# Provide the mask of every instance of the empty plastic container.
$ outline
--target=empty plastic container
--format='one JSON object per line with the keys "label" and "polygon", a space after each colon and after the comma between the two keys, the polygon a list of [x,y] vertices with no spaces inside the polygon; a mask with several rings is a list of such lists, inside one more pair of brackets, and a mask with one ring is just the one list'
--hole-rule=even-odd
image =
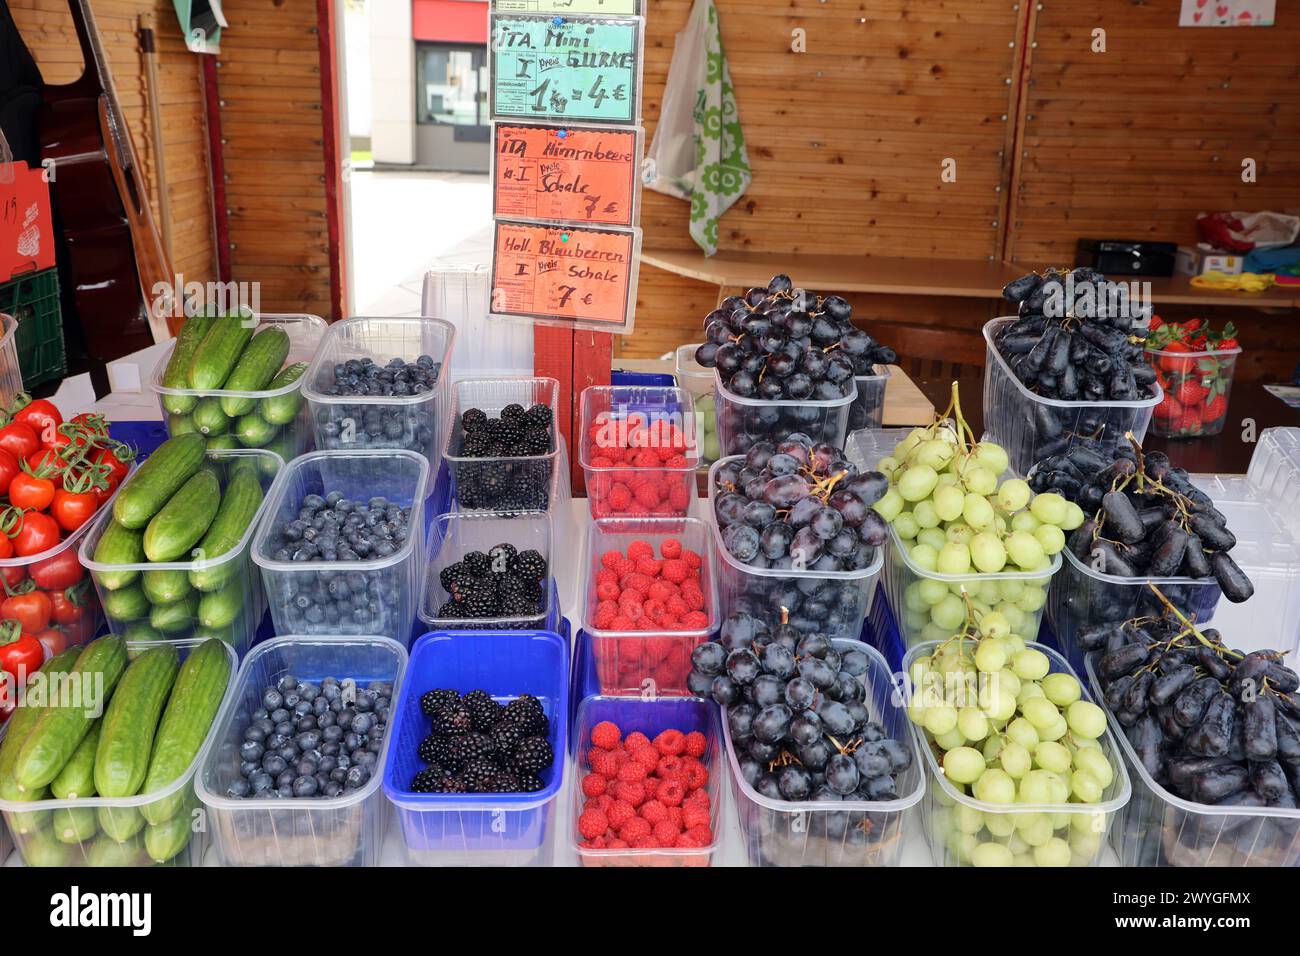
{"label": "empty plastic container", "polygon": [[[309,405],[317,448],[325,450],[403,449],[424,455],[435,470],[444,445],[439,423],[446,412],[455,326],[443,319],[412,317],[353,317],[330,325],[304,378],[303,393]],[[428,356],[439,370],[435,389],[412,395],[331,395],[336,366],[352,360],[369,359],[381,367],[394,359],[414,363],[422,356]]]}
{"label": "empty plastic container", "polygon": [[[301,395],[307,371],[288,384],[260,391],[210,390],[166,387],[161,381],[175,346],[174,338],[164,349],[154,369],[149,388],[158,395],[163,420],[170,436],[201,431],[200,425],[210,430],[204,432],[211,448],[238,448],[248,443],[239,439],[241,417],[227,417],[218,404],[221,398],[244,398],[256,400],[257,405],[249,415],[261,416],[268,400],[276,399],[274,419],[280,423],[286,403],[294,403],[299,407],[293,418],[285,424],[270,423],[265,417],[257,432],[272,424],[275,433],[267,440],[256,445],[278,453],[287,463],[310,447],[312,436],[311,414]],[[300,363],[306,365],[312,361],[326,331],[326,323],[320,317],[302,314],[258,314],[256,331],[271,327],[281,328],[290,338],[290,349],[284,368]],[[178,405],[186,406],[189,410],[179,414],[169,413]]]}
{"label": "empty plastic container", "polygon": [[[182,814],[192,834],[181,850],[161,865],[176,866],[200,866],[212,838],[211,827],[194,824],[207,822],[195,793],[195,779],[216,741],[224,718],[232,705],[239,660],[229,646],[229,673],[224,699],[198,752],[185,771],[168,786],[145,794],[116,798],[99,797],[15,802],[0,800],[0,810],[25,865],[37,867],[139,867],[159,865],[148,848],[159,849],[151,836],[151,828],[174,826]],[[202,641],[188,640],[175,642],[182,661]],[[148,642],[127,642],[128,656],[134,656],[155,645]],[[141,808],[151,808],[149,815],[163,818],[150,823]],[[164,818],[163,803],[173,812]],[[0,864],[6,855],[0,851]]]}
{"label": "empty plastic container", "polygon": [[732,459],[724,458],[711,467],[708,481],[710,521],[717,555],[718,587],[722,619],[742,610],[758,617],[774,627],[786,619],[802,631],[817,631],[831,637],[855,639],[860,635],[863,620],[869,611],[877,579],[884,562],[883,549],[878,549],[869,567],[856,571],[801,571],[754,567],[740,562],[725,547],[714,513],[718,470]]}
{"label": "empty plastic container", "polygon": [[907,814],[920,802],[925,792],[925,776],[888,665],[878,651],[857,640],[834,640],[838,651],[859,650],[871,659],[867,673],[859,677],[868,691],[867,705],[873,718],[881,725],[887,735],[903,744],[913,754],[909,767],[895,777],[898,799],[886,801],[789,802],[760,795],[743,778],[733,744],[726,709],[722,711],[722,726],[730,770],[732,796],[749,865],[775,867],[820,866],[849,867],[898,865],[902,852]]}
{"label": "empty plastic container", "polygon": [[591,731],[598,724],[607,720],[615,723],[625,737],[634,732],[641,732],[651,740],[665,730],[677,730],[685,734],[700,731],[706,738],[706,751],[700,759],[709,770],[709,778],[705,788],[710,798],[712,841],[708,846],[697,848],[602,849],[583,847],[584,840],[576,826],[585,800],[579,785],[572,788],[568,837],[581,867],[610,866],[692,867],[709,866],[717,859],[723,825],[724,786],[727,768],[718,710],[712,703],[697,698],[659,699],[595,696],[579,702],[573,731],[576,740],[574,778],[578,782],[591,770],[586,754],[591,745]]}
{"label": "empty plastic container", "polygon": [[[431,469],[427,458],[411,451],[314,452],[290,462],[267,495],[270,499],[253,541],[252,560],[259,566],[276,633],[322,634],[380,634],[405,642],[409,637],[419,599],[425,558],[423,511]],[[297,561],[275,556],[281,549],[282,528],[297,517],[305,497],[311,493],[324,497],[335,491],[354,501],[366,502],[378,496],[409,511],[409,534],[403,545],[390,556],[348,561]]]}
{"label": "empty plastic container", "polygon": [[207,460],[218,468],[223,495],[232,469],[241,465],[255,467],[264,497],[238,543],[226,553],[212,558],[185,561],[108,564],[93,559],[100,540],[113,520],[111,509],[105,508],[97,520],[88,523],[80,543],[79,560],[89,570],[111,631],[132,640],[165,640],[216,637],[230,644],[242,659],[252,642],[267,606],[260,573],[249,560],[250,544],[269,505],[271,486],[285,464],[278,455],[265,449],[207,450]]}
{"label": "empty plastic container", "polygon": [[694,359],[700,343],[679,346],[675,352],[675,376],[677,385],[691,393],[694,399],[702,467],[710,465],[722,455],[718,433],[714,370],[700,365]]}
{"label": "empty plastic container", "polygon": [[[592,517],[685,517],[694,499],[699,456],[693,395],[682,388],[635,386],[592,386],[583,390],[580,401],[580,433],[576,438]],[[639,426],[668,426],[683,437],[686,448],[679,453],[684,462],[678,468],[663,462],[643,467],[613,462],[601,452],[607,448],[625,448],[635,441],[671,441],[671,437],[656,434],[647,439],[637,437]]]}
{"label": "empty plastic container", "polygon": [[851,408],[858,398],[856,386],[844,397],[832,400],[764,400],[756,397],[748,398],[736,395],[726,388],[719,372],[715,369],[715,384],[720,451],[723,456],[746,454],[752,445],[761,441],[780,442],[793,433],[803,433],[816,442],[825,442],[842,449],[848,432]]}
{"label": "empty plastic container", "polygon": [[[1148,348],[1145,353],[1148,363],[1157,369],[1164,394],[1162,401],[1155,408],[1150,426],[1151,434],[1179,439],[1219,435],[1223,431],[1237,359],[1242,348],[1200,352],[1175,352]],[[1201,397],[1189,403],[1180,402],[1174,395],[1184,383],[1189,382],[1193,391],[1203,393]]]}
{"label": "empty plastic container", "polygon": [[[1053,839],[1064,840],[1070,850],[1070,866],[1081,867],[1099,864],[1108,832],[1130,798],[1131,784],[1114,737],[1108,729],[1098,741],[1114,775],[1098,803],[1022,804],[994,804],[978,800],[954,786],[944,774],[927,732],[907,719],[918,750],[923,753],[928,772],[928,790],[921,809],[922,828],[935,866],[971,866],[971,853],[979,844],[992,843],[1007,848],[1015,857],[1015,865],[1038,866],[1035,849]],[[904,659],[903,674],[911,674],[913,662],[929,656],[941,645],[936,640],[911,647]],[[1062,656],[1046,646],[1030,642],[1026,645],[1048,655],[1051,673],[1068,673],[1079,678]],[[909,678],[903,679],[909,703],[914,692]],[[1083,684],[1083,695],[1088,699],[1088,686]]]}
{"label": "empty plastic container", "polygon": [[849,416],[847,429],[849,433],[868,428],[878,429],[882,426],[886,387],[890,374],[888,366],[875,366],[874,374],[855,377],[857,396],[850,406]]}
{"label": "empty plastic container", "polygon": [[[719,627],[721,620],[718,595],[716,567],[712,559],[712,533],[706,522],[692,518],[652,518],[612,519],[593,520],[589,527],[582,566],[581,629],[589,636],[601,695],[648,694],[659,696],[690,696],[686,683],[691,668],[690,653]],[[602,555],[611,550],[625,554],[634,540],[648,542],[655,550],[655,558],[661,558],[663,541],[676,539],[685,550],[701,556],[701,586],[705,623],[685,630],[619,630],[595,626],[600,599],[597,594],[597,573],[602,567]]]}
{"label": "empty plastic container", "polygon": [[1106,456],[1117,444],[1127,441],[1126,433],[1131,431],[1139,442],[1143,439],[1154,410],[1164,396],[1157,385],[1155,397],[1143,400],[1092,402],[1051,399],[1033,393],[1017,379],[994,343],[998,330],[1017,320],[1014,316],[991,319],[983,328],[987,349],[983,405],[985,427],[995,441],[1007,450],[1011,469],[1023,477],[1036,462],[1047,456],[1060,453],[1076,444],[1084,444]]}
{"label": "empty plastic container", "polygon": [[[568,640],[553,632],[434,632],[423,636],[413,645],[408,675],[394,711],[383,784],[386,797],[397,809],[407,866],[550,866],[554,857],[556,799],[563,784],[569,713],[568,693],[569,663]],[[534,793],[490,794],[421,794],[410,790],[412,779],[427,764],[418,758],[418,745],[431,729],[420,707],[420,696],[434,688],[450,688],[464,693],[481,688],[503,704],[525,693],[538,697],[549,719],[548,740],[556,756],[552,766],[540,774],[544,789]]]}
{"label": "empty plastic container", "polygon": [[[0,393],[9,398],[24,390],[16,342],[17,322],[14,317],[6,313],[0,313]],[[0,855],[0,861],[4,856]]]}

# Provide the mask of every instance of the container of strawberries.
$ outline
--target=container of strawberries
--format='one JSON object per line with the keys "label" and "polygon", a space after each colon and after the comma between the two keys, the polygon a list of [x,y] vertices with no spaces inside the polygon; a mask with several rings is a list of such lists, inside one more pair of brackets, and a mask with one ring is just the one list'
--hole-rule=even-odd
{"label": "container of strawberries", "polygon": [[1154,316],[1147,336],[1146,355],[1148,363],[1154,367],[1164,393],[1163,401],[1156,407],[1150,427],[1151,434],[1174,438],[1192,438],[1219,435],[1224,427],[1236,362],[1242,351],[1231,321],[1221,331],[1215,331],[1201,318],[1180,322],[1165,322]]}
{"label": "container of strawberries", "polygon": [[52,402],[19,394],[8,408],[0,412],[0,685],[0,724],[15,704],[14,691],[47,659],[95,636],[103,619],[96,591],[78,557],[78,544],[100,510],[108,505],[133,466],[135,451],[111,438],[103,416],[83,414],[66,421]]}

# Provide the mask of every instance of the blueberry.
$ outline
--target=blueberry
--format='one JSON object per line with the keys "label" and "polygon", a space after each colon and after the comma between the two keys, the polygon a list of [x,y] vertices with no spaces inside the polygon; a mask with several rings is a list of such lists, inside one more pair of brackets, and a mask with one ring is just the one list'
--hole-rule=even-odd
{"label": "blueberry", "polygon": [[[272,688],[268,688],[264,693],[262,699],[262,704],[268,711],[277,712],[282,707],[283,701],[283,697],[279,692]],[[271,718],[274,719],[273,713]]]}
{"label": "blueberry", "polygon": [[262,793],[271,789],[273,782],[273,777],[266,772],[252,774],[249,778],[249,783],[254,793]]}
{"label": "blueberry", "polygon": [[242,760],[251,762],[260,760],[264,752],[264,748],[260,743],[253,741],[245,741],[240,748],[240,756]]}
{"label": "blueberry", "polygon": [[236,799],[247,797],[252,791],[249,781],[242,778],[234,779],[228,788],[226,796]]}

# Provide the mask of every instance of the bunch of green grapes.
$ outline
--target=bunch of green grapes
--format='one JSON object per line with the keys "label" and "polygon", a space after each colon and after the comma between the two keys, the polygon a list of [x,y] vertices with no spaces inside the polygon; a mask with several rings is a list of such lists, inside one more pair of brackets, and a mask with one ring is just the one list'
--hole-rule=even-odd
{"label": "bunch of green grapes", "polygon": [[[942,841],[949,859],[978,866],[1088,866],[1099,852],[1105,831],[1106,813],[1083,809],[1102,800],[1116,773],[1099,743],[1107,724],[1102,708],[1083,698],[1079,680],[1070,673],[1050,673],[1050,659],[1010,630],[1004,617],[992,611],[926,656],[914,662],[909,669],[912,691],[908,706],[909,718],[924,730],[941,763],[942,774],[958,793],[1006,810],[976,807],[935,787],[932,794],[940,804],[931,821],[933,841]],[[1034,810],[1014,811],[1015,805],[1032,805]]]}

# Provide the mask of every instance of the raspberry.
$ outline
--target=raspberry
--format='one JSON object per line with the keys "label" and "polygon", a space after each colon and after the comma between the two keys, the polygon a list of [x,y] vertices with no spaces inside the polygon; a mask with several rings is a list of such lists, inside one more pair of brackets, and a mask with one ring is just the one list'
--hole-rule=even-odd
{"label": "raspberry", "polygon": [[621,590],[617,584],[611,583],[606,583],[597,585],[596,594],[599,601],[617,601],[621,595]]}
{"label": "raspberry", "polygon": [[686,615],[690,610],[684,599],[678,595],[674,595],[665,602],[666,610],[668,614],[679,619]]}
{"label": "raspberry", "polygon": [[625,615],[620,614],[613,619],[610,623],[608,629],[616,631],[631,631],[636,629],[636,622]]}
{"label": "raspberry", "polygon": [[618,838],[608,840],[606,845],[608,849],[625,849],[629,848],[629,844],[625,841]]}
{"label": "raspberry", "polygon": [[683,549],[680,540],[673,538],[667,538],[660,544],[659,551],[663,558],[668,559],[675,559],[680,557]]}
{"label": "raspberry", "polygon": [[706,825],[701,825],[691,828],[687,831],[692,837],[701,847],[709,845],[713,842],[713,833],[710,827]]}
{"label": "raspberry", "polygon": [[651,579],[659,577],[662,571],[663,562],[656,559],[643,557],[635,559],[637,572]]}
{"label": "raspberry", "polygon": [[647,541],[638,539],[630,543],[627,548],[626,554],[629,559],[635,561],[645,558],[653,558],[654,554],[654,547]]}
{"label": "raspberry", "polygon": [[659,504],[661,500],[661,496],[658,488],[653,485],[647,483],[639,486],[635,492],[635,499],[638,504],[646,508],[653,508]]}
{"label": "raspberry", "polygon": [[620,744],[621,732],[617,725],[609,721],[602,721],[593,728],[591,735],[591,743],[603,750],[612,750]]}
{"label": "raspberry", "polygon": [[613,779],[618,774],[619,766],[615,753],[597,748],[592,748],[588,756],[592,772],[608,779]]}
{"label": "raspberry", "polygon": [[605,814],[598,810],[587,810],[580,815],[578,823],[580,833],[587,839],[592,840],[603,836],[608,828],[608,820]]}
{"label": "raspberry", "polygon": [[639,812],[641,816],[653,825],[668,819],[668,811],[666,806],[662,803],[656,800],[649,800],[640,807]]}
{"label": "raspberry", "polygon": [[642,818],[634,816],[626,821],[618,831],[619,838],[624,840],[634,847],[638,840],[650,837],[653,831],[652,825]]}
{"label": "raspberry", "polygon": [[658,778],[653,776],[649,776],[642,782],[647,800],[652,800],[656,799],[658,791],[663,782]]}
{"label": "raspberry", "polygon": [[601,468],[610,467],[615,464],[613,459],[604,455],[596,455],[591,460],[591,466],[594,468]]}
{"label": "raspberry", "polygon": [[638,622],[638,630],[649,632],[654,632],[659,630],[663,626],[647,615]]}
{"label": "raspberry", "polygon": [[633,496],[630,490],[624,484],[615,484],[610,490],[607,497],[607,503],[612,510],[621,512],[626,511],[630,508],[633,502]]}
{"label": "raspberry", "polygon": [[702,592],[697,588],[688,589],[684,588],[682,594],[682,598],[691,610],[696,611],[703,611],[705,607],[705,598]]}
{"label": "raspberry", "polygon": [[688,773],[687,786],[692,789],[700,789],[707,785],[709,777],[709,772],[703,763],[697,762],[687,767]]}
{"label": "raspberry", "polygon": [[[626,801],[616,799],[605,812],[607,817],[609,827],[617,831],[621,830],[625,823],[637,815],[636,809]],[[704,822],[707,822],[707,814]]]}
{"label": "raspberry", "polygon": [[652,450],[647,449],[638,452],[632,459],[632,463],[635,467],[645,469],[655,469],[659,468],[661,464],[661,460],[658,454]]}
{"label": "raspberry", "polygon": [[637,592],[625,591],[619,602],[620,616],[627,618],[635,623],[644,617],[644,603]]}
{"label": "raspberry", "polygon": [[650,744],[649,738],[643,733],[639,731],[635,731],[628,735],[625,741],[625,748],[630,752],[634,752]]}
{"label": "raspberry", "polygon": [[610,602],[603,602],[598,607],[593,619],[593,625],[598,630],[608,630],[613,628],[614,623],[618,616],[617,606]]}
{"label": "raspberry", "polygon": [[597,797],[605,793],[608,785],[608,781],[606,777],[596,773],[589,773],[582,779],[582,791],[585,796],[590,797]]}
{"label": "raspberry", "polygon": [[681,807],[667,807],[668,818],[679,830],[684,829],[683,823],[684,817],[683,812]]}
{"label": "raspberry", "polygon": [[702,558],[699,553],[691,550],[684,550],[682,556],[687,565],[693,569],[699,569],[702,565]]}
{"label": "raspberry", "polygon": [[689,508],[690,502],[690,492],[688,487],[681,484],[676,484],[671,487],[669,491],[668,502],[671,512],[683,512]]}
{"label": "raspberry", "polygon": [[646,777],[647,773],[645,765],[636,761],[635,756],[634,759],[630,760],[619,769],[617,776],[620,782],[629,783],[636,783],[642,781]]}
{"label": "raspberry", "polygon": [[688,468],[690,463],[685,456],[679,453],[675,453],[666,459],[664,463],[667,468],[676,470]]}
{"label": "raspberry", "polygon": [[698,731],[694,731],[686,735],[684,743],[684,749],[687,754],[694,757],[699,758],[703,756],[707,749],[707,740],[704,734]]}
{"label": "raspberry", "polygon": [[643,606],[644,615],[652,621],[661,626],[666,614],[666,608],[663,602],[652,599],[648,599]]}
{"label": "raspberry", "polygon": [[660,579],[652,582],[646,591],[647,599],[659,601],[666,604],[671,601],[678,598],[678,589],[676,585]]}
{"label": "raspberry", "polygon": [[647,596],[654,583],[654,579],[638,572],[634,571],[624,576],[620,583],[621,587],[625,590],[633,590]]}
{"label": "raspberry", "polygon": [[680,730],[668,729],[657,735],[653,740],[653,744],[660,754],[667,756],[677,756],[685,749],[685,736]]}
{"label": "raspberry", "polygon": [[680,831],[670,820],[665,819],[654,825],[653,830],[653,835],[660,846],[666,847],[670,847],[676,844],[677,837]]}
{"label": "raspberry", "polygon": [[666,580],[679,584],[685,581],[689,575],[689,568],[685,561],[678,559],[671,559],[663,562],[662,575]]}
{"label": "raspberry", "polygon": [[702,790],[695,790],[688,793],[683,802],[683,807],[694,806],[701,806],[707,810],[710,805],[710,799],[706,791]]}
{"label": "raspberry", "polygon": [[682,821],[683,827],[689,830],[699,826],[709,826],[711,815],[709,808],[696,805],[687,805],[682,807]]}
{"label": "raspberry", "polygon": [[611,790],[615,799],[625,801],[635,808],[644,802],[646,794],[643,784],[639,782],[628,782],[618,781]]}
{"label": "raspberry", "polygon": [[[632,753],[632,759],[629,765],[634,764],[639,764],[647,774],[654,770],[660,764],[660,756],[654,747],[648,746],[643,747]],[[626,779],[621,776],[620,779]]]}
{"label": "raspberry", "polygon": [[617,550],[611,550],[601,554],[601,563],[604,568],[617,573],[618,566],[624,561],[622,553]]}
{"label": "raspberry", "polygon": [[[598,586],[603,584],[610,583],[617,585],[619,584],[618,576],[609,567],[601,567],[596,574],[595,579]],[[610,552],[616,555],[617,552]]]}
{"label": "raspberry", "polygon": [[662,779],[685,779],[685,763],[678,755],[665,755],[659,761],[656,774]]}
{"label": "raspberry", "polygon": [[691,849],[698,849],[702,848],[691,834],[687,832],[681,832],[678,836],[676,844],[676,848]]}
{"label": "raspberry", "polygon": [[685,788],[680,780],[670,779],[661,784],[657,792],[657,799],[664,805],[670,807],[680,805],[685,795]]}
{"label": "raspberry", "polygon": [[701,610],[694,610],[682,616],[681,623],[684,629],[691,630],[701,630],[707,628],[709,624],[709,617]]}

